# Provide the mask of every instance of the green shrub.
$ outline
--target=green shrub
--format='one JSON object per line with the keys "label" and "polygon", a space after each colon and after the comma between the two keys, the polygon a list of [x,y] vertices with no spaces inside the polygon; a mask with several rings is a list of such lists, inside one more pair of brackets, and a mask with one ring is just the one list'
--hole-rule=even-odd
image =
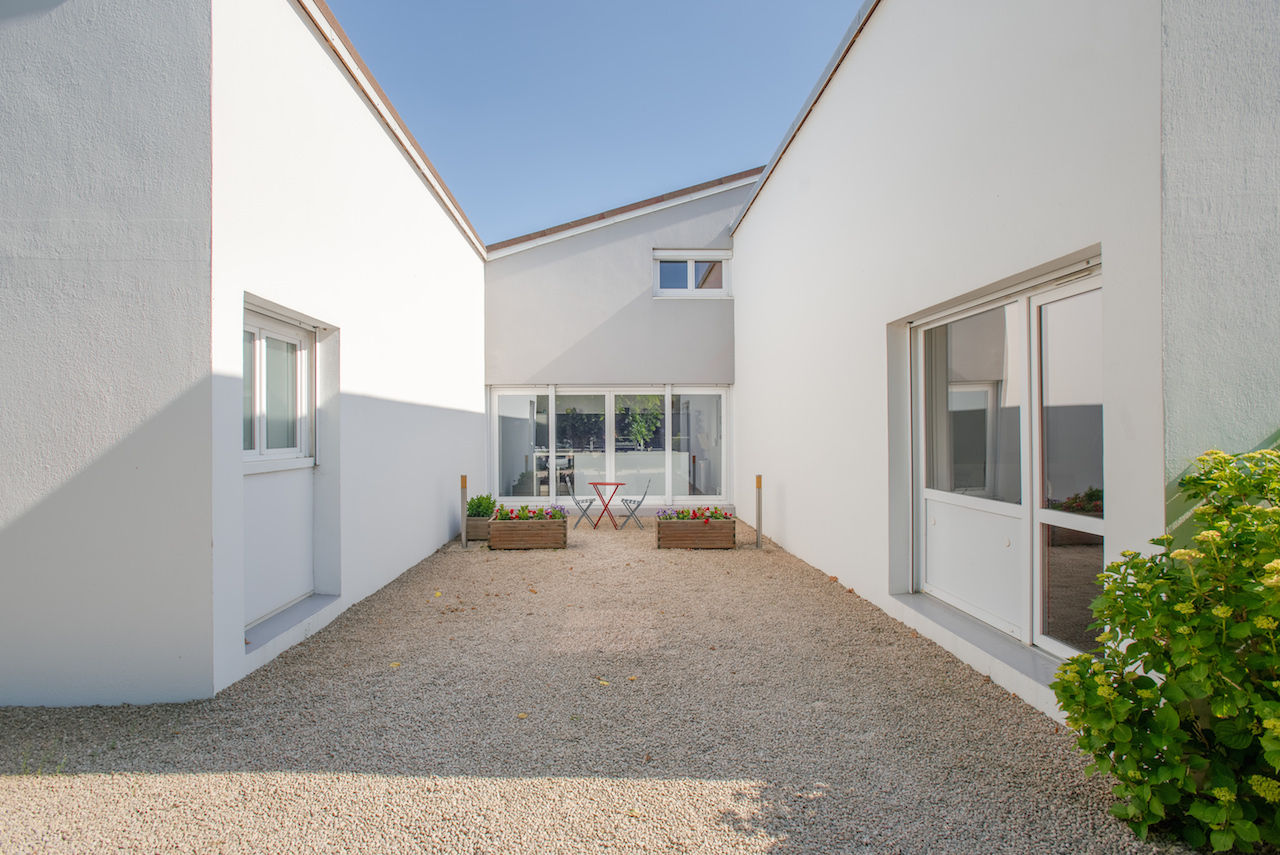
{"label": "green shrub", "polygon": [[485,494],[471,497],[468,501],[467,506],[467,517],[482,517],[486,518],[492,516],[495,508],[495,502],[491,495]]}
{"label": "green shrub", "polygon": [[1197,502],[1191,542],[1178,549],[1168,535],[1151,541],[1164,550],[1148,557],[1130,551],[1098,576],[1104,591],[1092,604],[1100,649],[1064,662],[1052,686],[1072,728],[1080,734],[1079,746],[1096,759],[1092,767],[1115,776],[1113,812],[1143,837],[1151,825],[1175,833],[1197,847],[1209,842],[1215,851],[1250,849],[1255,842],[1280,843],[1277,809],[1280,804],[1280,684],[1276,640],[1280,617],[1280,453],[1270,450],[1233,456],[1213,450],[1198,458],[1196,471],[1179,481],[1184,496]]}

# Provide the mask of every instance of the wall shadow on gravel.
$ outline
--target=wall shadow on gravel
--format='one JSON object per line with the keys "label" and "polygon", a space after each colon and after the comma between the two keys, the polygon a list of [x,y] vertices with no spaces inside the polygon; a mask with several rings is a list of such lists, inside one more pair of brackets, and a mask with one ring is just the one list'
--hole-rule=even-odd
{"label": "wall shadow on gravel", "polygon": [[[1047,719],[927,641],[775,547],[737,550],[725,571],[693,555],[655,557],[650,534],[602,533],[570,533],[570,548],[549,558],[447,547],[339,617],[324,630],[208,701],[147,706],[0,709],[0,772],[203,774],[270,771],[474,779],[731,782],[738,804],[714,820],[745,838],[773,840],[775,852],[884,851],[1117,851],[1124,830],[1106,815],[1106,783],[1084,778],[1070,738]],[[592,548],[594,538],[633,538],[635,551],[602,562]]]}

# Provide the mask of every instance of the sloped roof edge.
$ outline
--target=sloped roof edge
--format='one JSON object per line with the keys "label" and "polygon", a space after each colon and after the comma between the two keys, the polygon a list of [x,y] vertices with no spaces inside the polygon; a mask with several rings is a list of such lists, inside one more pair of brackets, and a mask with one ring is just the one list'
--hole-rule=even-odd
{"label": "sloped roof edge", "polygon": [[881,0],[865,0],[820,77],[783,139],[781,144],[766,166],[751,196],[729,228],[731,236],[738,229],[763,189],[776,166],[786,153],[791,144],[855,42],[879,4]]}
{"label": "sloped roof edge", "polygon": [[650,198],[537,231],[491,244],[486,247],[486,251],[491,253],[509,249],[518,245],[552,237],[558,234],[604,222],[628,214],[640,213],[645,209],[650,208],[727,185],[736,184],[761,175],[766,167],[761,166]]}
{"label": "sloped roof edge", "polygon": [[486,258],[484,243],[451,192],[346,34],[332,11],[323,0],[294,0],[297,5],[311,21],[357,87],[365,97],[419,170],[428,186],[444,205],[447,213],[481,258]]}

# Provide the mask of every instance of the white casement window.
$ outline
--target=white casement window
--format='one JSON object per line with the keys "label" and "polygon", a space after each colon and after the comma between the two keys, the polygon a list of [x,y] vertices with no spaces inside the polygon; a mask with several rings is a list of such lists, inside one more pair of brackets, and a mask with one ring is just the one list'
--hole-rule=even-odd
{"label": "white casement window", "polygon": [[655,250],[653,265],[653,293],[656,298],[727,298],[731,295],[729,276],[729,262],[733,254],[727,250]]}
{"label": "white casement window", "polygon": [[282,322],[254,312],[246,311],[243,335],[243,400],[242,445],[244,459],[249,466],[259,465],[276,466],[286,462],[296,465],[306,465],[312,462],[314,410],[314,334],[309,330]]}

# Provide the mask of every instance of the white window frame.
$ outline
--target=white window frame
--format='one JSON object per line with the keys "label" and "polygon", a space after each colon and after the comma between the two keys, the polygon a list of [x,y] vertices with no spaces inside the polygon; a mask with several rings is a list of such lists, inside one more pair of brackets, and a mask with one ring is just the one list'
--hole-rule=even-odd
{"label": "white window frame", "polygon": [[[314,466],[315,336],[310,330],[246,309],[243,330],[253,334],[254,383],[253,394],[253,449],[241,449],[245,475]],[[267,337],[296,346],[295,369],[295,409],[297,445],[288,448],[267,449],[265,445],[266,410],[265,370]]]}
{"label": "white window frame", "polygon": [[[1041,422],[1041,363],[1038,309],[1044,305],[1103,288],[1101,258],[1091,259],[955,308],[936,312],[911,323],[911,362],[912,408],[921,418],[912,417],[912,590],[928,594],[1061,659],[1081,652],[1043,633],[1044,524],[1105,537],[1103,519],[1043,508],[1043,426]],[[999,307],[1020,306],[1020,325],[1028,349],[1020,370],[1026,395],[1020,419],[1020,461],[1022,484],[1019,504],[996,501],[989,498],[925,487],[927,472],[924,420],[927,412],[924,388],[924,334],[929,331]],[[1027,545],[1017,558],[1024,571],[1019,583],[1026,610],[1019,625],[1013,625],[927,585],[924,523],[926,498],[1015,518],[1027,529]],[[988,462],[993,460],[990,447]]]}
{"label": "white window frame", "polygon": [[[568,499],[559,480],[555,451],[550,452],[549,466],[551,474],[550,496],[502,496],[498,490],[500,446],[498,400],[501,395],[548,395],[548,435],[550,448],[554,450],[556,433],[556,399],[558,395],[601,395],[605,397],[606,427],[606,476],[610,481],[616,478],[616,452],[613,415],[616,395],[650,394],[663,395],[665,419],[665,479],[650,486],[646,505],[700,506],[706,504],[725,504],[729,502],[731,432],[730,387],[709,385],[579,386],[575,385],[495,386],[490,388],[490,417],[491,493],[496,501],[509,505],[516,504],[543,505],[551,503],[564,504]],[[716,495],[688,496],[672,496],[673,462],[672,433],[672,395],[718,395],[721,399],[721,493]],[[644,487],[637,485],[634,492],[618,492],[618,497],[638,498]],[[579,497],[593,497],[593,492],[584,492],[579,485]]]}
{"label": "white window frame", "polygon": [[[730,272],[731,268],[732,250],[663,250],[655,249],[653,253],[652,270],[652,290],[654,299],[728,299],[732,297],[731,280]],[[699,289],[695,287],[694,270],[694,262],[707,262],[716,261],[721,262],[722,284],[721,289]],[[660,288],[660,262],[682,261],[686,263],[686,287],[682,289]]]}

